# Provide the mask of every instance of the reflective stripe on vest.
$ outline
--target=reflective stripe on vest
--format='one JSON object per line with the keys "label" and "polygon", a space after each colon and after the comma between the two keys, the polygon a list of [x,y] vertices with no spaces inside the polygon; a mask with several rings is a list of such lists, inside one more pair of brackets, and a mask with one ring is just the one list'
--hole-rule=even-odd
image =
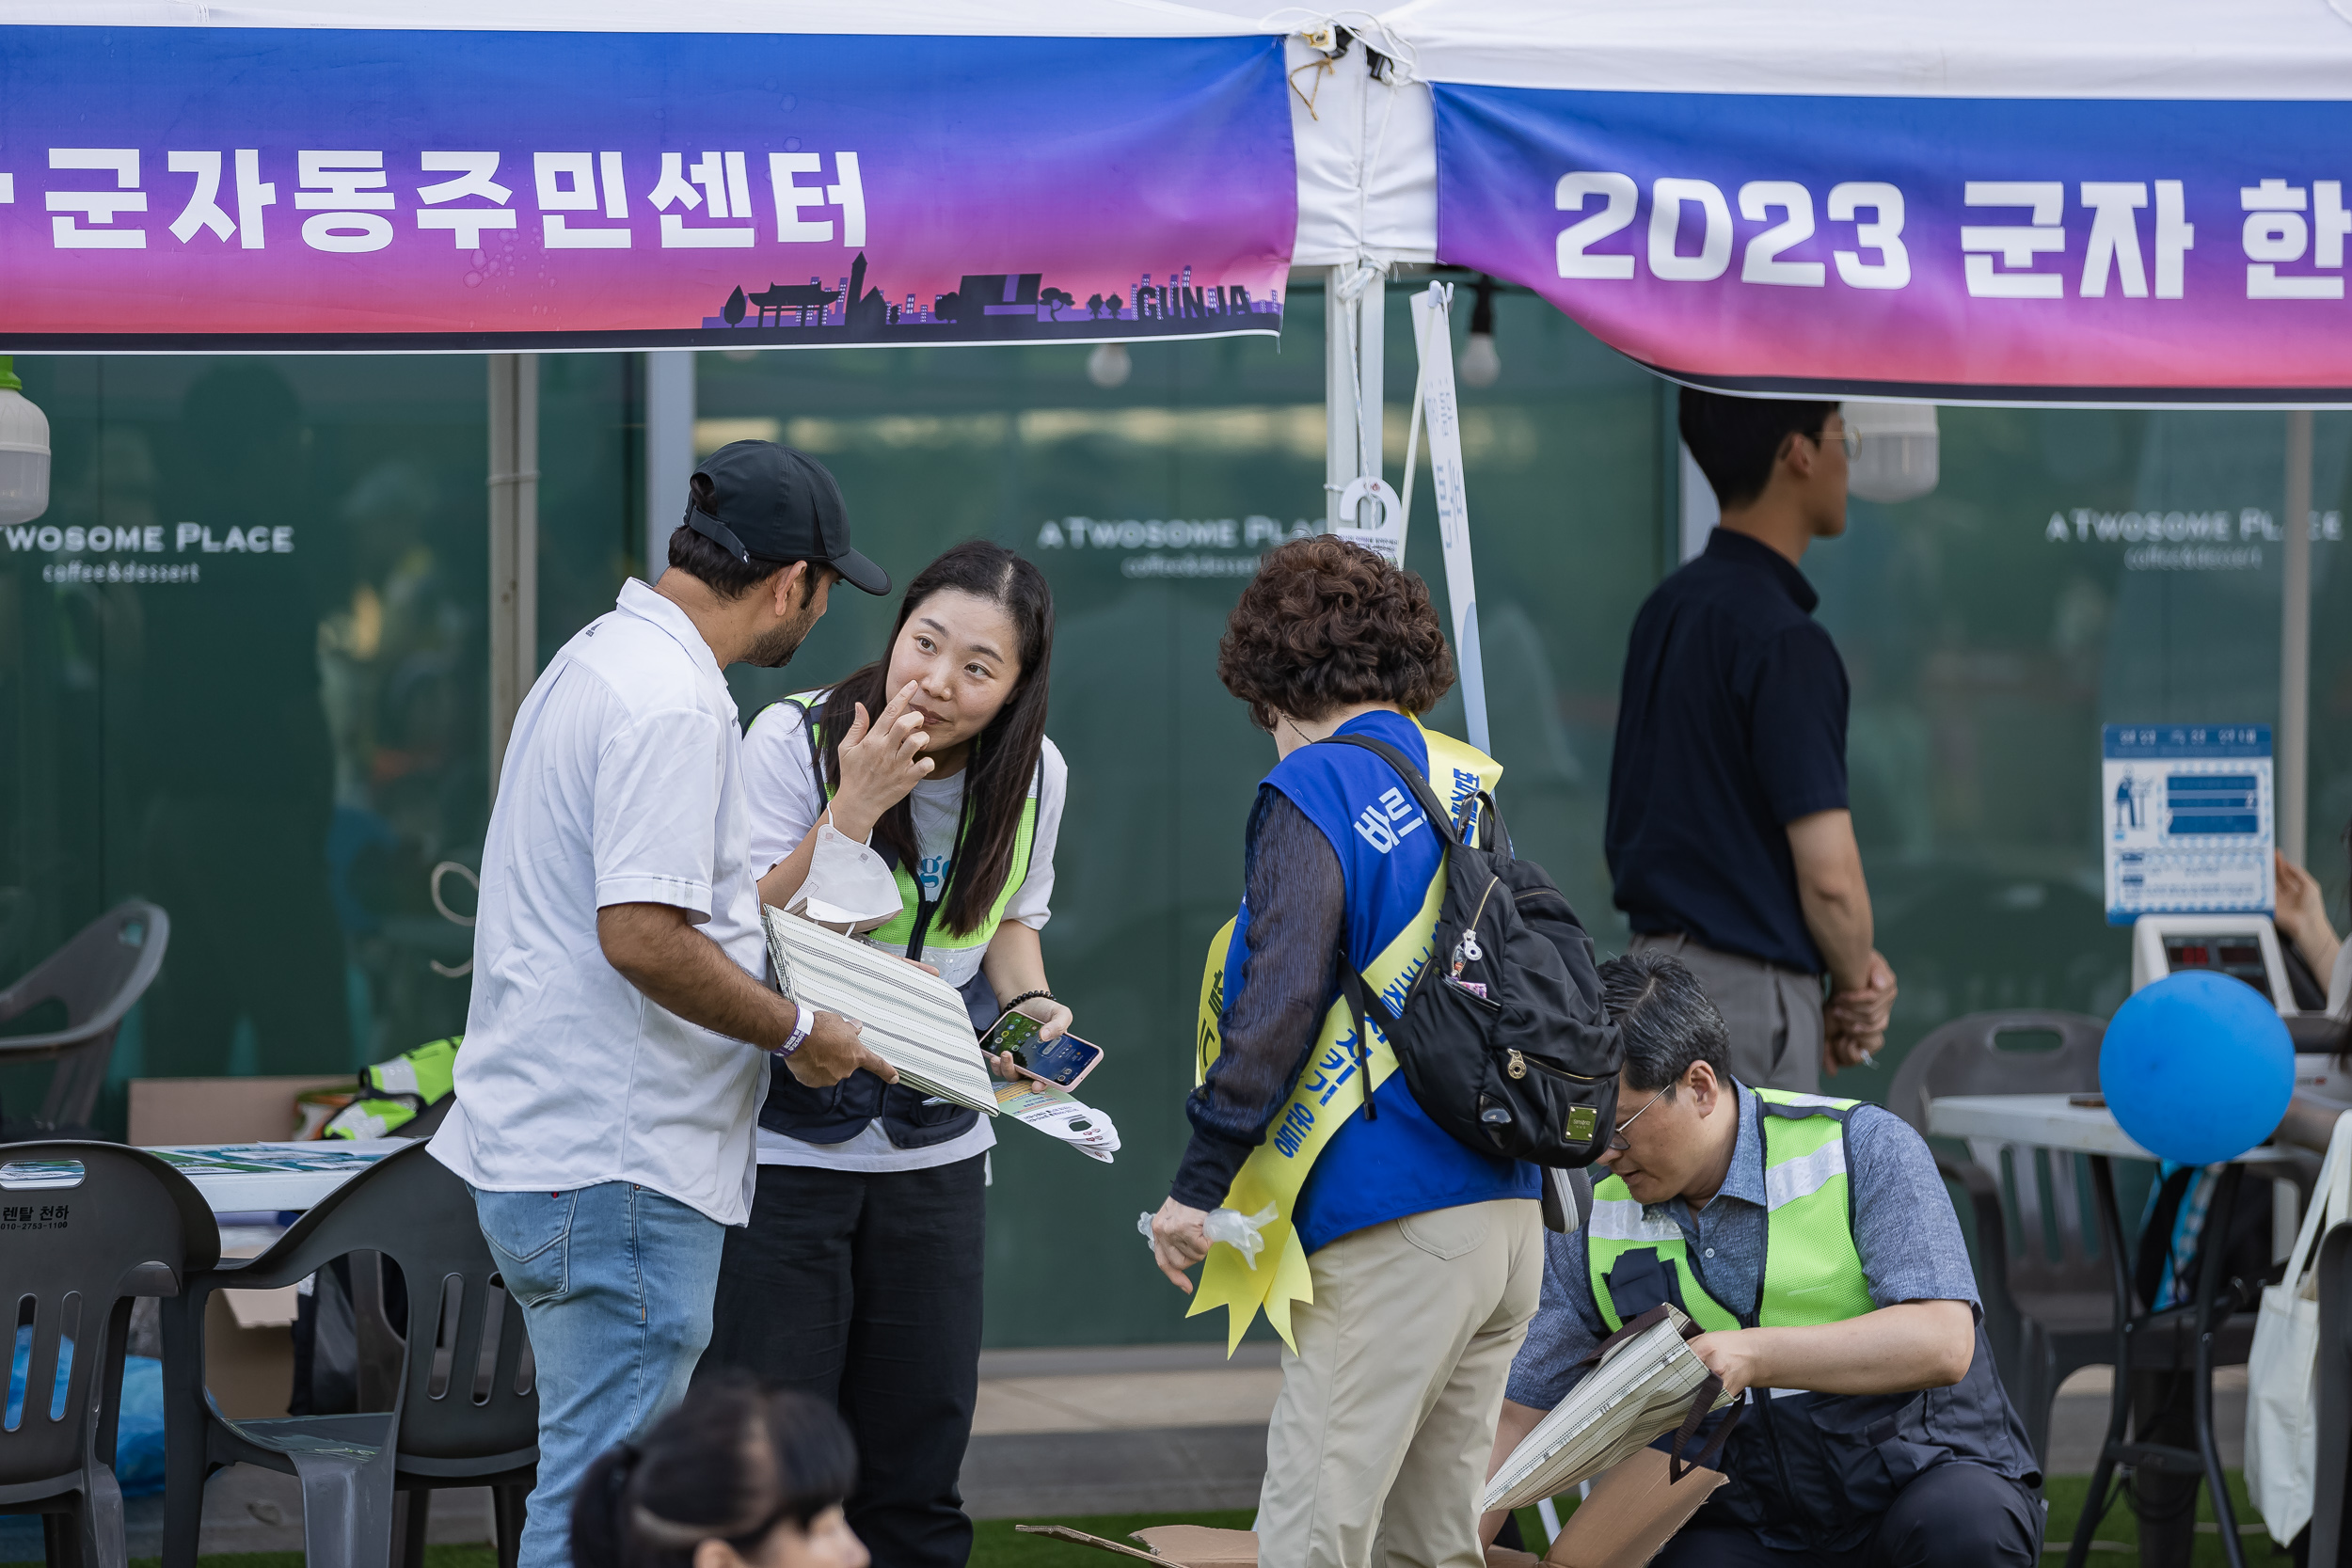
{"label": "reflective stripe on vest", "polygon": [[[1767,1248],[1761,1302],[1751,1326],[1807,1326],[1852,1319],[1875,1309],[1851,1232],[1845,1122],[1857,1102],[1768,1089],[1756,1091],[1766,1154]],[[1623,1324],[1606,1283],[1620,1256],[1654,1247],[1661,1264],[1671,1264],[1688,1313],[1707,1330],[1743,1327],[1740,1319],[1706,1293],[1690,1267],[1684,1232],[1661,1206],[1654,1216],[1633,1198],[1623,1180],[1612,1174],[1597,1183],[1587,1242],[1588,1274],[1596,1303],[1612,1331]]]}
{"label": "reflective stripe on vest", "polygon": [[[963,934],[949,930],[936,914],[924,941],[925,952],[985,947],[1002,924],[1006,911],[1031,868],[1041,783],[1041,768],[1033,777],[1020,821],[1006,879],[980,927]],[[908,866],[891,867],[901,899],[901,912],[884,925],[866,934],[873,941],[905,949],[913,938],[916,909],[921,901],[920,888]],[[811,747],[813,774],[825,800],[833,796],[818,762],[824,740],[812,703],[817,693],[801,693],[782,700],[801,709]]]}

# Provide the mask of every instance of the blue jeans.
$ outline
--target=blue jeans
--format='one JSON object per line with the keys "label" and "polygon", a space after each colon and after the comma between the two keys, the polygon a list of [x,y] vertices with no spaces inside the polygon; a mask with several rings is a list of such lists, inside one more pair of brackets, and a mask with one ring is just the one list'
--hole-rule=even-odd
{"label": "blue jeans", "polygon": [[528,1500],[519,1568],[569,1568],[572,1494],[587,1468],[603,1449],[634,1436],[679,1402],[711,1331],[711,1311],[725,1227],[693,1209],[635,1183],[610,1182],[559,1193],[473,1191],[480,1226],[508,1288],[523,1310],[533,1354],[540,1413],[538,1477]]}

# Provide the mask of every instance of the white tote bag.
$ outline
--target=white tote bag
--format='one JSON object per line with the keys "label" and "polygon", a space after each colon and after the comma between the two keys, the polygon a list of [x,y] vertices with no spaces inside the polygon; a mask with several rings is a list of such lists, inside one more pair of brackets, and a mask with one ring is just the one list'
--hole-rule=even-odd
{"label": "white tote bag", "polygon": [[2264,1289],[2250,1355],[2244,1472],[2249,1493],[2275,1541],[2289,1542],[2312,1518],[2316,1462],[2318,1312],[2315,1258],[2317,1239],[2334,1225],[2352,1220],[2352,1111],[2341,1116],[2332,1133],[2310,1211],[2304,1219],[2281,1283]]}

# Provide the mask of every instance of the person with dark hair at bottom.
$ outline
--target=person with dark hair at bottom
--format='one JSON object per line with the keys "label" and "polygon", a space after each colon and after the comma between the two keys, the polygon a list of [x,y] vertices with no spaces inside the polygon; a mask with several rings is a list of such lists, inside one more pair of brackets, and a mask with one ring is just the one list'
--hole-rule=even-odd
{"label": "person with dark hair at bottom", "polygon": [[[1058,1038],[1073,1014],[1052,996],[1041,950],[1069,768],[1045,731],[1053,628],[1052,593],[1038,566],[1001,546],[975,539],[948,548],[909,584],[883,656],[825,690],[788,697],[755,715],[743,744],[753,862],[766,903],[867,931],[873,943],[933,969],[962,992],[976,1028],[1015,1006],[1041,1022],[1040,1038]],[[862,1074],[821,1087],[774,1075],[759,1117],[757,1189],[748,1227],[728,1233],[719,1274],[713,1335],[703,1367],[738,1367],[835,1402],[858,1439],[861,1481],[848,1503],[850,1522],[890,1568],[961,1568],[973,1541],[958,1486],[977,1393],[990,1124],[976,1112]]]}
{"label": "person with dark hair at bottom", "polygon": [[1743,1084],[1811,1091],[1822,1071],[1868,1063],[1881,1047],[1897,990],[1893,970],[1874,948],[1872,910],[1849,809],[1845,750],[1850,686],[1834,642],[1810,616],[1819,597],[1798,567],[1810,541],[1844,532],[1851,436],[1836,404],[1727,397],[1686,388],[1680,391],[1680,434],[1719,499],[1722,518],[1701,555],[1669,576],[1640,608],[1630,635],[1612,764],[1604,842],[1618,907],[1628,913],[1636,950],[1657,948],[1678,955],[1703,983],[1729,1029],[1732,1070]]}
{"label": "person with dark hair at bottom", "polygon": [[843,1505],[854,1483],[857,1456],[848,1429],[831,1406],[803,1393],[764,1390],[746,1376],[706,1379],[639,1441],[613,1446],[593,1462],[571,1509],[575,1568],[866,1568],[870,1556],[849,1524]]}
{"label": "person with dark hair at bottom", "polygon": [[2028,1568],[2038,1560],[2042,1528],[2039,1467],[1994,1366],[1964,1239],[1931,1152],[1916,1132],[1882,1107],[1743,1085],[1728,1075],[1724,1024],[1688,968],[1662,953],[1631,953],[1601,966],[1604,1002],[1626,1044],[1618,1117],[1585,1227],[1548,1238],[1542,1303],[1513,1367],[1492,1459],[1497,1466],[1579,1381],[1585,1358],[1608,1333],[1662,1302],[1672,1302],[1706,1329],[1689,1345],[1742,1403],[1719,1462],[1728,1479],[1654,1561],[1661,1568]]}

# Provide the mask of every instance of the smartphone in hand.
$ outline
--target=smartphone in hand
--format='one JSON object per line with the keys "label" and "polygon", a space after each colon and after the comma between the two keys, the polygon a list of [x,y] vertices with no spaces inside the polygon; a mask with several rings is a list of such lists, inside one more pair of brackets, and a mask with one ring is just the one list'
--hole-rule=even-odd
{"label": "smartphone in hand", "polygon": [[1016,1069],[1025,1076],[1066,1089],[1074,1088],[1103,1058],[1101,1048],[1067,1033],[1051,1041],[1039,1041],[1039,1022],[1017,1010],[1004,1013],[980,1039],[981,1050],[992,1055],[1009,1052]]}

